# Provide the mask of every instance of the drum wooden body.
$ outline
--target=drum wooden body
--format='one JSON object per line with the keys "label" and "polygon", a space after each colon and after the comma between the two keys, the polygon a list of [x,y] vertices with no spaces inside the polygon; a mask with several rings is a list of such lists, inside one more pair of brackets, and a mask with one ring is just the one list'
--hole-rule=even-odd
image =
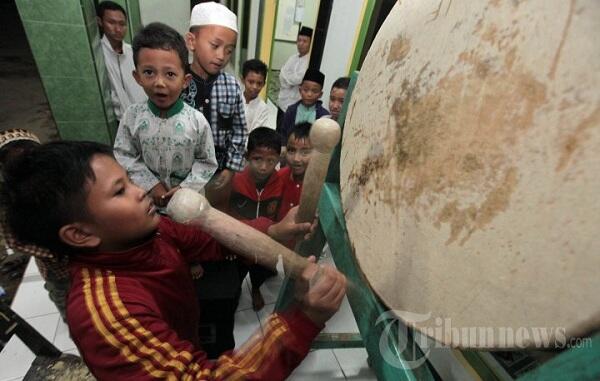
{"label": "drum wooden body", "polygon": [[[600,2],[594,0],[488,0],[423,0],[398,2],[380,30],[363,64],[346,119],[341,158],[342,199],[351,242],[363,273],[382,300],[410,325],[446,344],[463,347],[497,348],[549,346],[597,328],[600,316]],[[488,327],[484,338],[462,333],[461,329]],[[547,346],[533,335],[549,335]]]}

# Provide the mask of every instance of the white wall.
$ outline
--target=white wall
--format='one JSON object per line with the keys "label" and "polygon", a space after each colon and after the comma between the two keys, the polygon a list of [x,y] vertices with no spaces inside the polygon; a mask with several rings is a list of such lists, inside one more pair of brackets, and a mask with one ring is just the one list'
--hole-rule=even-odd
{"label": "white wall", "polygon": [[[274,40],[271,60],[269,68],[275,70],[279,70],[285,63],[289,57],[297,52],[297,50],[295,41],[288,41]],[[303,15],[302,26],[306,26],[314,29],[318,14],[318,9],[320,4],[320,0],[304,0],[304,13]],[[281,12],[281,9],[277,10]]]}
{"label": "white wall", "polygon": [[189,30],[190,8],[190,0],[171,0],[167,1],[161,0],[139,0],[141,22],[144,26],[152,22],[161,22],[170,26],[183,35]]}
{"label": "white wall", "polygon": [[259,22],[260,2],[259,0],[248,0],[251,1],[250,10],[250,15],[246,15],[249,19],[249,27],[248,34],[249,32],[248,41],[248,59],[256,58],[256,48],[258,41]]}
{"label": "white wall", "polygon": [[283,41],[275,40],[273,44],[273,51],[271,59],[270,68],[272,70],[279,70],[285,63],[293,54],[297,54],[297,48],[295,43]]}
{"label": "white wall", "polygon": [[318,12],[320,4],[320,0],[304,0],[304,12],[302,24],[303,25],[314,29],[317,20]]}
{"label": "white wall", "polygon": [[325,107],[328,107],[329,95],[332,83],[338,78],[344,76],[349,76],[347,72],[353,53],[355,38],[361,22],[360,17],[363,4],[366,0],[334,0],[320,69],[325,75],[325,82],[322,99]]}

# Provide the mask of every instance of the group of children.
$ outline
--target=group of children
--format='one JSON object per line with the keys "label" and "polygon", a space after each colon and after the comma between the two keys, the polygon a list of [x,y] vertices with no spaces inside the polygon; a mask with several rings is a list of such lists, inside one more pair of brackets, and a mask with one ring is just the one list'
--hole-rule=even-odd
{"label": "group of children", "polygon": [[[311,154],[309,131],[315,119],[329,114],[320,103],[324,77],[318,70],[307,69],[300,87],[301,99],[289,107],[278,131],[260,125],[265,116],[258,97],[266,78],[266,65],[255,59],[243,64],[243,94],[235,78],[223,71],[235,47],[237,36],[237,17],[223,5],[209,1],[194,7],[185,39],[170,27],[159,23],[149,24],[135,36],[132,46],[135,80],[143,89],[149,100],[129,106],[122,115],[113,150],[101,144],[85,142],[59,142],[42,145],[30,144],[3,165],[6,183],[3,194],[7,212],[7,225],[20,241],[43,247],[60,264],[68,257],[71,282],[66,315],[72,337],[92,372],[100,379],[150,379],[155,378],[258,379],[273,380],[285,378],[306,354],[313,338],[338,308],[345,292],[345,277],[330,266],[319,270],[319,278],[309,289],[308,282],[317,271],[315,263],[306,268],[298,285],[301,298],[298,309],[272,315],[263,328],[263,334],[252,338],[233,354],[233,321],[244,277],[250,273],[254,309],[260,309],[265,305],[259,288],[274,270],[245,263],[198,229],[178,224],[160,214],[174,193],[184,186],[204,193],[212,204],[284,244],[292,245],[295,238],[307,234],[311,225],[294,223],[305,173]],[[348,81],[342,78],[334,83],[330,103],[333,118],[337,118]],[[193,63],[187,68],[188,49],[193,55]],[[286,166],[278,170],[283,150]],[[245,115],[253,121],[247,128]]]}

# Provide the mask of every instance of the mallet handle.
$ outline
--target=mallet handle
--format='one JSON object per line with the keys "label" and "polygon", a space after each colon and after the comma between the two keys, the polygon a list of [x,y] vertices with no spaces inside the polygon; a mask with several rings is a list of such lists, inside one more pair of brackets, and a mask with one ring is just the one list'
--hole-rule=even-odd
{"label": "mallet handle", "polygon": [[206,199],[201,195],[193,190],[184,188],[176,192],[167,207],[167,212],[177,221],[198,227],[215,238],[220,243],[237,254],[246,258],[255,263],[274,269],[280,256],[286,265],[290,276],[295,278],[299,276],[309,263],[307,259],[299,256],[287,248],[256,229],[239,221],[224,213],[211,207]]}
{"label": "mallet handle", "polygon": [[312,155],[305,174],[303,184],[298,213],[297,212],[296,223],[312,222],[314,219],[325,177],[326,177],[332,153],[340,138],[341,132],[339,125],[336,121],[328,118],[322,118],[315,121],[310,132],[310,138],[313,149]]}

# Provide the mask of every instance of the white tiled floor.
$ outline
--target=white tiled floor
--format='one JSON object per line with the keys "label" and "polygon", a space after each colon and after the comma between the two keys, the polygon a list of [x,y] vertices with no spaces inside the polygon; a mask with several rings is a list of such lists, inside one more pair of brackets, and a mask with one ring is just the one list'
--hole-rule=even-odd
{"label": "white tiled floor", "polygon": [[[375,373],[367,366],[367,352],[363,349],[323,349],[312,351],[302,363],[292,374],[289,379],[293,381],[336,380],[352,380],[365,381],[376,380]],[[260,289],[267,304],[261,311],[255,312],[251,309],[250,284],[248,277],[245,281],[245,286],[236,317],[236,344],[240,345],[243,341],[239,341],[238,331],[242,331],[247,327],[253,327],[244,332],[255,332],[259,327],[258,322],[262,323],[273,310],[283,278],[282,266],[279,266],[278,276],[268,279]],[[347,299],[345,299],[339,311],[326,325],[324,332],[359,332]],[[323,261],[331,264],[331,257],[327,256]],[[256,314],[256,320],[249,317]]]}
{"label": "white tiled floor", "polygon": [[[29,322],[45,337],[65,353],[78,354],[74,344],[69,337],[67,325],[61,320],[55,307],[49,299],[41,278],[33,261],[30,261],[12,306],[14,310]],[[364,349],[313,350],[288,379],[294,381],[311,380],[376,380],[375,374],[368,367],[366,361],[367,355]],[[249,280],[245,280],[244,287],[236,315],[235,335],[237,346],[241,345],[252,334],[261,329],[261,323],[273,309],[283,278],[281,269],[279,275],[266,281],[261,290],[267,304],[259,313],[252,311]],[[0,354],[0,381],[21,380],[29,368],[34,358],[33,353],[14,335]],[[340,310],[328,323],[324,331],[329,332],[357,332],[356,324],[346,299]]]}
{"label": "white tiled floor", "polygon": [[[5,347],[0,353],[0,367],[2,380],[10,380],[24,376],[27,372],[31,364],[36,356],[27,348],[23,342],[14,335],[9,341]],[[58,321],[60,318],[58,313],[55,313],[26,319],[38,332],[51,341],[55,333]]]}

